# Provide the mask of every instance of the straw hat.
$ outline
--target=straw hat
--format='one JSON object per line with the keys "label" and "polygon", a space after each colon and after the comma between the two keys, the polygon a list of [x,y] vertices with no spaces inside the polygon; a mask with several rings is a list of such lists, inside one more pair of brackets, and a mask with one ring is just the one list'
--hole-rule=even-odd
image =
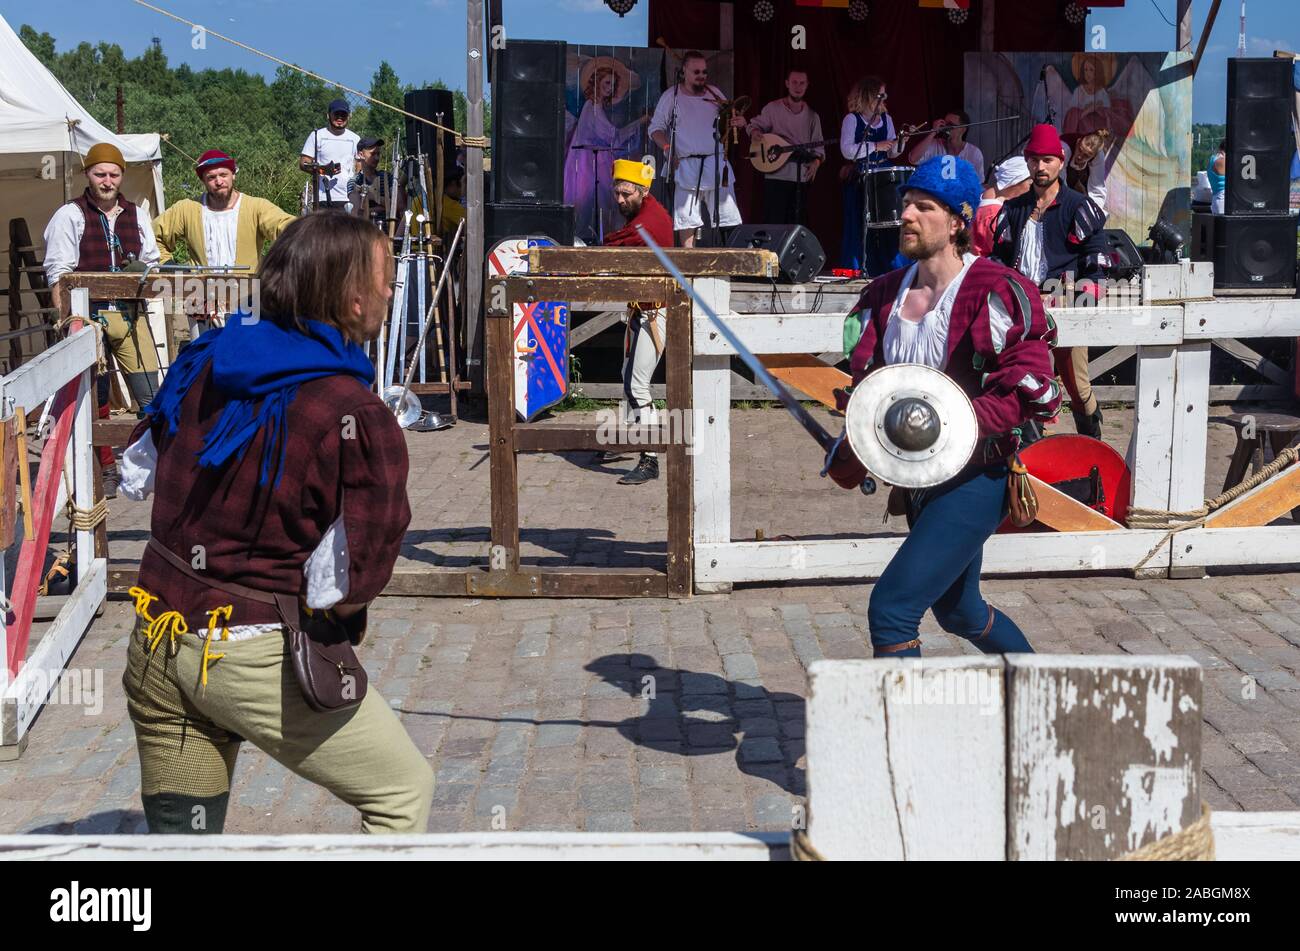
{"label": "straw hat", "polygon": [[641,87],[640,77],[623,63],[612,56],[603,55],[588,58],[580,67],[579,88],[586,97],[595,99],[595,89],[588,93],[598,71],[607,70],[613,73],[616,81],[616,87],[611,102],[618,103],[630,92]]}

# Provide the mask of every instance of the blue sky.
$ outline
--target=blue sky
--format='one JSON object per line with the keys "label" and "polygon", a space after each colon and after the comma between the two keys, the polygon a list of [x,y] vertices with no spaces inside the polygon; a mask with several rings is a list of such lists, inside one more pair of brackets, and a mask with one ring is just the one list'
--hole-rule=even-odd
{"label": "blue sky", "polygon": [[[155,5],[356,88],[368,89],[370,76],[380,59],[388,59],[405,83],[441,79],[451,87],[465,87],[465,35],[464,0],[275,0],[159,0]],[[136,55],[157,35],[173,65],[184,61],[199,69],[231,67],[273,73],[275,65],[219,40],[210,40],[205,50],[191,50],[189,28],[126,0],[65,0],[49,5],[0,0],[0,12],[16,31],[23,22],[55,36],[60,51],[85,40],[118,42],[129,55]],[[503,0],[509,36],[619,45],[646,45],[646,0],[640,0],[633,12],[621,20],[598,0]],[[1106,27],[1107,50],[1122,52],[1172,48],[1175,0],[1129,0],[1123,9],[1093,11],[1088,24]],[[1236,53],[1240,0],[1223,0],[1194,88],[1194,121],[1222,122],[1225,108],[1225,58]],[[1249,55],[1271,55],[1274,48],[1300,48],[1296,0],[1248,0],[1247,38]],[[1212,0],[1193,0],[1194,43],[1198,39]],[[1020,3],[1041,0],[999,0]],[[913,0],[873,0],[878,3]]]}

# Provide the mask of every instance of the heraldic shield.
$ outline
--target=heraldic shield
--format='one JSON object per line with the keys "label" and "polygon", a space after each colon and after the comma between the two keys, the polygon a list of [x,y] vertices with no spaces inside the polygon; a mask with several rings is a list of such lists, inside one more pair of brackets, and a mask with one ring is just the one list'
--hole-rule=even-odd
{"label": "heraldic shield", "polygon": [[[565,302],[544,301],[513,304],[514,395],[516,412],[523,421],[532,421],[544,411],[560,402],[569,392],[569,305]],[[555,243],[546,237],[516,237],[500,241],[488,254],[488,274],[493,277],[527,273],[530,248],[551,246]]]}

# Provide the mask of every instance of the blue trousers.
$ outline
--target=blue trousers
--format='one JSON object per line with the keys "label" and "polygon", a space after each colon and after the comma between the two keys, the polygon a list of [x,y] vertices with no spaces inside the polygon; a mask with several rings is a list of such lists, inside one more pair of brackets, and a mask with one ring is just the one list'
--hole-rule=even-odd
{"label": "blue trousers", "polygon": [[1004,519],[1008,509],[1006,482],[1008,471],[1004,464],[985,468],[970,467],[944,484],[927,490],[909,503],[909,534],[873,589],[868,608],[870,635],[876,657],[921,657],[918,639],[919,624],[929,608],[944,631],[969,639],[984,653],[1029,653],[1033,650],[1016,624],[982,598],[979,588],[983,544]]}

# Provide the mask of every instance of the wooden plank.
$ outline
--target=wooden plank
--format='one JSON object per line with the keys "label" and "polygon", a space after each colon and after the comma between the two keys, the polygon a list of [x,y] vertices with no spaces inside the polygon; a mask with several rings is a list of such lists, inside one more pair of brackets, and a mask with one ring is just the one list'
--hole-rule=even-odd
{"label": "wooden plank", "polygon": [[10,859],[77,861],[220,861],[224,860],[323,861],[405,860],[500,861],[559,860],[588,861],[787,861],[789,833],[628,833],[496,831],[486,832],[397,835],[206,835],[202,836],[66,835],[0,835],[0,852]]}
{"label": "wooden plank", "polygon": [[600,299],[610,295],[631,301],[673,301],[686,296],[673,279],[652,277],[540,277],[529,274],[493,278],[488,281],[488,293],[491,298],[497,284],[504,283],[509,304],[518,304],[536,301],[563,301],[567,302]]}
{"label": "wooden plank", "polygon": [[761,285],[733,280],[731,288],[732,312],[742,315],[763,315],[807,312],[833,314],[842,317],[855,307],[867,282],[857,281],[842,283],[773,284]]}
{"label": "wooden plank", "polygon": [[0,393],[11,408],[20,405],[31,409],[41,406],[48,397],[59,390],[96,362],[95,336],[93,329],[85,328],[60,341],[5,376],[0,382]]}
{"label": "wooden plank", "polygon": [[1181,344],[1175,356],[1175,382],[1173,399],[1169,507],[1173,511],[1186,511],[1200,508],[1204,501],[1206,465],[1208,446],[1208,397],[1211,359],[1210,344],[1200,341]]}
{"label": "wooden plank", "polygon": [[1278,385],[1289,386],[1294,382],[1294,377],[1260,354],[1239,340],[1231,339],[1214,339],[1212,344],[1253,369],[1269,380]]}
{"label": "wooden plank", "polygon": [[1300,528],[1293,525],[1265,526],[1239,528],[1208,528],[1190,529],[1176,534],[1173,552],[1174,565],[1201,566],[1206,567],[1223,565],[1242,566],[1300,566]]}
{"label": "wooden plank", "polygon": [[1222,811],[1211,814],[1211,825],[1215,838],[1216,860],[1221,861],[1300,861],[1300,812],[1235,812]]}
{"label": "wooden plank", "polygon": [[[417,395],[447,395],[453,390],[453,384],[449,382],[433,382],[431,383],[412,383],[410,388],[411,392]],[[454,389],[461,392],[471,390],[471,385],[469,381],[457,379],[454,384]]]}
{"label": "wooden plank", "polygon": [[[84,511],[90,511],[96,501],[93,481],[94,469],[92,459],[94,452],[91,435],[95,411],[93,399],[93,373],[88,370],[83,372],[78,384],[72,436],[68,451],[71,458],[73,493],[76,507]],[[93,531],[88,529],[76,529],[76,575],[78,586],[84,581],[96,557]]]}
{"label": "wooden plank", "polygon": [[90,625],[106,594],[106,562],[97,558],[72,594],[0,699],[0,704],[9,708],[9,714],[0,713],[0,746],[14,746],[21,740],[50,694],[51,687],[57,685],[59,676]]}
{"label": "wooden plank", "polygon": [[545,568],[524,565],[516,572],[467,572],[467,589],[470,596],[479,597],[605,598],[651,597],[664,598],[669,596],[669,577],[664,572],[643,568]]}
{"label": "wooden plank", "polygon": [[610,310],[600,313],[579,325],[571,327],[569,335],[569,345],[571,350],[584,343],[591,338],[617,323],[625,316],[626,311]]}
{"label": "wooden plank", "polygon": [[1300,465],[1293,464],[1262,484],[1257,486],[1215,512],[1206,521],[1205,528],[1238,528],[1267,525],[1300,504]]}
{"label": "wooden plank", "polygon": [[[747,315],[719,312],[722,319],[748,349],[756,354],[817,353],[835,350],[843,345],[843,314],[821,314]],[[694,331],[695,355],[731,355],[736,352],[706,316],[696,316]]]}
{"label": "wooden plank", "polygon": [[[1176,365],[1177,347],[1143,347],[1137,350],[1137,378],[1134,427],[1125,459],[1133,476],[1132,506],[1138,508],[1168,510],[1172,479]],[[1143,566],[1153,570],[1167,568],[1169,563],[1168,545],[1154,554]]]}
{"label": "wooden plank", "polygon": [[[696,581],[709,583],[772,582],[819,579],[878,578],[895,554],[906,536],[900,534],[869,537],[784,541],[700,543],[696,546]],[[1114,572],[1133,568],[1167,532],[1157,530],[1120,530],[1104,532],[1030,533],[992,536],[985,545],[982,572],[986,575],[1039,575],[1066,572]],[[1296,548],[1300,549],[1300,533],[1296,533]]]}
{"label": "wooden plank", "polygon": [[665,452],[675,436],[680,437],[680,431],[666,423],[659,426],[630,426],[623,428],[618,425],[616,411],[601,412],[602,422],[596,425],[575,425],[551,423],[516,423],[514,427],[514,447],[517,452],[545,452],[596,451],[620,448],[628,448],[651,452]]}
{"label": "wooden plank", "polygon": [[1132,346],[1118,346],[1109,350],[1101,356],[1089,362],[1088,369],[1089,378],[1094,379],[1106,372],[1118,366],[1136,354],[1136,348]]}
{"label": "wooden plank", "polygon": [[519,566],[519,542],[517,461],[514,449],[512,429],[515,417],[512,329],[510,318],[489,315],[486,319],[487,372],[491,495],[491,535],[490,566],[496,570],[512,570]]}
{"label": "wooden plank", "polygon": [[[556,246],[530,249],[528,273],[538,275],[579,275],[659,276],[668,274],[651,249],[642,247],[578,248]],[[760,249],[697,248],[693,249],[666,249],[670,260],[685,276],[741,276],[774,278],[780,273],[776,253]]]}
{"label": "wooden plank", "polygon": [[1300,299],[1256,297],[1233,298],[1219,298],[1206,302],[1190,302],[1185,303],[1184,336],[1188,339],[1232,339],[1266,337],[1300,337]]}
{"label": "wooden plank", "polygon": [[803,394],[833,410],[837,408],[833,390],[848,386],[851,382],[850,375],[833,366],[829,366],[817,357],[810,354],[778,354],[761,356],[760,360],[774,377]]}
{"label": "wooden plank", "polygon": [[896,660],[818,661],[811,665],[807,747],[808,786],[812,794],[808,831],[811,843],[827,860],[1002,860],[1006,847],[1006,730],[1003,659],[996,657],[957,657]]}
{"label": "wooden plank", "polygon": [[[700,545],[730,542],[731,536],[731,401],[735,384],[730,368],[731,358],[725,355],[699,355],[699,328],[695,327],[692,375],[692,397],[697,424],[694,432],[693,509],[693,533],[696,587],[700,585]],[[695,288],[717,313],[721,289],[713,281],[699,281]]]}
{"label": "wooden plank", "polygon": [[1266,385],[1212,385],[1209,392],[1210,403],[1251,402],[1292,402],[1294,395],[1291,386]]}
{"label": "wooden plank", "polygon": [[1177,344],[1183,339],[1183,313],[1181,305],[1134,305],[1118,307],[1102,306],[1096,307],[1049,308],[1049,312],[1058,323],[1058,346],[1136,346],[1140,345]]}
{"label": "wooden plank", "polygon": [[95,419],[91,428],[95,446],[104,446],[123,447],[127,445],[131,434],[140,421],[134,417],[120,416],[115,418],[103,419]]}
{"label": "wooden plank", "polygon": [[[728,371],[728,377],[731,381],[730,402],[773,400],[772,393],[760,384],[754,384],[747,381],[741,383],[739,376],[729,370],[730,361],[726,360]],[[584,382],[575,387],[575,394],[598,400],[619,400],[623,395],[623,388],[621,384],[613,383],[596,383]],[[665,389],[663,384],[651,384],[651,399],[665,399]],[[713,360],[717,357],[696,358],[697,364],[700,359]]]}
{"label": "wooden plank", "polygon": [[1118,530],[1124,528],[1120,524],[1031,475],[1031,480],[1039,503],[1038,522],[1059,532],[1097,531]]}
{"label": "wooden plank", "polygon": [[[666,451],[667,531],[667,571],[668,593],[670,597],[683,598],[693,595],[693,464],[694,446],[687,440],[693,440],[693,432],[683,432],[679,425],[677,435],[683,438],[670,438]],[[670,420],[690,420],[692,412],[692,312],[695,305],[688,298],[667,307],[665,369],[668,414]],[[709,280],[713,296],[726,304],[727,285],[724,280]]]}
{"label": "wooden plank", "polygon": [[1110,860],[1190,825],[1200,817],[1202,670],[1192,658],[1173,656],[1056,656],[1007,655],[1007,858],[1014,860]]}

